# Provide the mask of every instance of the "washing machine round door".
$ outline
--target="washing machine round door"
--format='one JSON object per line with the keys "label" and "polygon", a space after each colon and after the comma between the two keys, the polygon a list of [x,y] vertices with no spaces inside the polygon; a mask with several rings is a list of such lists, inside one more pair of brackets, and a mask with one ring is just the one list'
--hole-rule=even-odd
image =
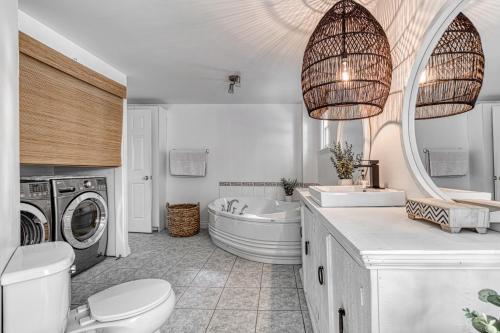
{"label": "washing machine round door", "polygon": [[21,224],[20,227],[21,239],[20,244],[24,246],[24,245],[28,245],[37,244],[44,242],[49,241],[50,234],[49,229],[49,224],[47,218],[41,210],[35,206],[28,203],[21,202],[20,209],[20,220]]}
{"label": "washing machine round door", "polygon": [[62,219],[62,230],[65,240],[76,249],[85,249],[97,243],[101,238],[105,231],[108,220],[108,213],[106,200],[100,194],[93,192],[86,192],[81,194],[71,201],[64,212]]}

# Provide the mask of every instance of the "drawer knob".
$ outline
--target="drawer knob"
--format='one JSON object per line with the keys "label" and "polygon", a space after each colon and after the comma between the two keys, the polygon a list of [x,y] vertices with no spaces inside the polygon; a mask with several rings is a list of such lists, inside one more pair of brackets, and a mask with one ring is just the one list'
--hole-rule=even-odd
{"label": "drawer knob", "polygon": [[309,243],[311,242],[307,241],[305,243],[305,254],[308,255],[309,253]]}

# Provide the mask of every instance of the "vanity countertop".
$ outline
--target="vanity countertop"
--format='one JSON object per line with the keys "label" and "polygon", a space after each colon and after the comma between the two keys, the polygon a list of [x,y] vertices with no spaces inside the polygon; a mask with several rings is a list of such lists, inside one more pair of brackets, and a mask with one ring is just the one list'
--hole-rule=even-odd
{"label": "vanity countertop", "polygon": [[474,231],[463,230],[461,233],[453,234],[442,231],[438,225],[419,221],[414,221],[408,218],[404,207],[322,208],[315,203],[310,196],[309,190],[299,190],[299,197],[307,206],[322,216],[322,223],[334,237],[350,254],[358,263],[372,269],[404,268],[411,269],[430,269],[435,268],[460,269],[466,268],[485,269],[500,269],[500,233],[491,230],[486,234],[479,234]]}

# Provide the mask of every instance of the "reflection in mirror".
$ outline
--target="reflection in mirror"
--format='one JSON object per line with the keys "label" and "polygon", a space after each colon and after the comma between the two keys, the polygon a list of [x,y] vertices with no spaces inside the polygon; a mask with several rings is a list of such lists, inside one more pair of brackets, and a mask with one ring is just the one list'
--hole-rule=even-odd
{"label": "reflection in mirror", "polygon": [[[500,13],[500,3],[496,0],[484,0],[471,3],[463,12],[476,28],[481,38],[485,61],[484,79],[477,102],[474,98],[473,108],[468,112],[439,118],[425,119],[419,115],[417,106],[415,126],[415,133],[421,161],[433,182],[451,199],[475,199],[500,200],[500,187],[496,176],[500,175],[500,46],[496,41],[500,30],[500,20],[496,19]],[[452,85],[447,85],[445,93],[454,97],[467,94],[473,90],[459,89]],[[470,56],[468,65],[473,65],[471,71],[483,69],[477,67],[479,61]],[[454,60],[449,62],[456,66],[466,55],[457,53]],[[429,78],[425,77],[421,81],[419,86],[421,90]],[[436,107],[441,107],[444,115],[450,108],[445,105]],[[473,80],[478,78],[469,72]],[[456,35],[452,41],[460,38]],[[427,72],[421,76],[427,76]],[[496,14],[491,13],[496,10]]]}
{"label": "reflection in mirror", "polygon": [[[349,121],[322,121],[322,149],[319,155],[318,167],[319,173],[318,177],[320,185],[339,185],[339,179],[330,159],[331,155],[329,148],[335,144],[340,143],[344,146],[346,141],[352,146],[352,150],[355,156],[360,155],[364,159],[369,158],[369,145],[368,124],[366,120],[353,120]],[[354,172],[353,179],[354,183],[359,183],[360,174],[359,170]]]}

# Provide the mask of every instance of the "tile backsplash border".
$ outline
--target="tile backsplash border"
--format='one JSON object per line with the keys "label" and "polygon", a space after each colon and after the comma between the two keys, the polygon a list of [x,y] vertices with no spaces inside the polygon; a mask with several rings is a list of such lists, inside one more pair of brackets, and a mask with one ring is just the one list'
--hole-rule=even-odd
{"label": "tile backsplash border", "polygon": [[[220,198],[227,197],[264,197],[270,199],[283,201],[285,197],[285,194],[281,182],[251,182],[243,181],[239,182],[221,181],[218,183],[219,195]],[[306,188],[310,186],[320,185],[316,183],[298,183],[298,188]]]}
{"label": "tile backsplash border", "polygon": [[[252,186],[257,187],[272,186],[281,187],[281,182],[238,182],[220,181],[219,183],[219,187],[238,186]],[[320,184],[316,183],[301,183],[299,182],[297,186],[299,188],[306,188],[310,186],[317,186]]]}

